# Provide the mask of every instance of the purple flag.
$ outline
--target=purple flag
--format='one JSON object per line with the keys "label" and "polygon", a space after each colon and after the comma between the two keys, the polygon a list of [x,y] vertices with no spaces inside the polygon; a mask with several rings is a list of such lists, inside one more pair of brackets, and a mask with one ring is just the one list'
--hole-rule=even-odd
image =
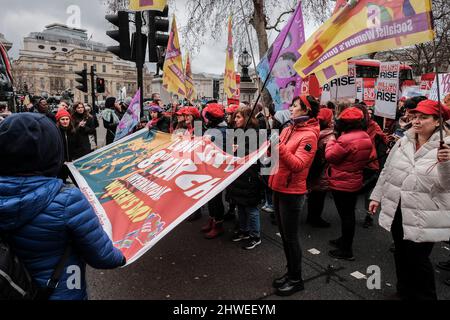
{"label": "purple flag", "polygon": [[257,71],[262,81],[265,81],[271,69],[272,71],[266,87],[270,93],[274,102],[276,110],[285,110],[289,108],[294,97],[300,95],[301,92],[302,80],[294,68],[294,65],[300,56],[298,50],[305,41],[303,17],[301,6],[301,1],[287,24],[280,33],[267,53],[262,59],[257,68]]}
{"label": "purple flag", "polygon": [[141,111],[140,104],[140,88],[136,94],[128,108],[126,113],[123,117],[118,126],[117,129],[114,141],[118,141],[133,132],[134,128],[139,124]]}

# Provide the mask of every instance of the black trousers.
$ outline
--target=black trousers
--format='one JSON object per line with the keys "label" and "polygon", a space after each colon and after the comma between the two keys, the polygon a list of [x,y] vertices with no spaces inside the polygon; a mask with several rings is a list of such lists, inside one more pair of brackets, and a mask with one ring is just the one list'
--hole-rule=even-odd
{"label": "black trousers", "polygon": [[402,213],[399,205],[391,229],[392,236],[395,244],[395,251],[394,255],[397,278],[397,291],[399,295],[406,299],[417,300],[437,300],[436,290],[435,286],[434,269],[429,257],[434,247],[434,243],[417,243],[410,241],[404,239],[404,232],[402,222]]}
{"label": "black trousers", "polygon": [[307,204],[308,206],[308,221],[312,222],[320,220],[324,207],[327,192],[317,191],[312,191],[308,196]]}
{"label": "black trousers", "polygon": [[305,202],[305,195],[294,195],[281,193],[273,191],[273,200],[274,208],[279,230],[281,235],[284,250],[287,262],[288,276],[291,280],[302,280],[302,270],[301,266],[302,258],[302,253],[299,240],[299,220],[302,208]]}
{"label": "black trousers", "polygon": [[333,190],[332,192],[335,204],[339,215],[341,220],[341,250],[348,251],[352,252],[352,246],[355,233],[355,226],[356,222],[355,213],[355,209],[358,197],[358,194],[355,192],[346,192]]}
{"label": "black trousers", "polygon": [[222,192],[208,202],[208,208],[210,217],[215,219],[217,221],[223,221],[224,219],[224,206],[222,196]]}

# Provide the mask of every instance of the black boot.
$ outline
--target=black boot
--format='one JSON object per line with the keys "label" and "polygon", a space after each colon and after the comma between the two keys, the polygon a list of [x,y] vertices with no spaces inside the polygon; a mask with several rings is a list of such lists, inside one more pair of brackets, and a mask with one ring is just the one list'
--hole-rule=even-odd
{"label": "black boot", "polygon": [[288,279],[283,285],[276,290],[275,294],[279,296],[289,296],[297,292],[304,290],[304,285],[303,280],[292,280]]}
{"label": "black boot", "polygon": [[282,276],[283,277],[278,278],[273,281],[272,286],[273,288],[277,289],[283,286],[288,280],[288,275],[287,273]]}

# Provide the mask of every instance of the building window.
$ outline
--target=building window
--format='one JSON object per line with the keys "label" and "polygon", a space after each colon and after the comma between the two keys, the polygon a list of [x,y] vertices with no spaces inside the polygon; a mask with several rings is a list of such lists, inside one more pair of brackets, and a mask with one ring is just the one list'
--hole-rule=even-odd
{"label": "building window", "polygon": [[68,52],[68,49],[66,48],[62,48],[63,53],[64,52]]}
{"label": "building window", "polygon": [[89,95],[84,95],[84,103],[89,103],[88,96]]}
{"label": "building window", "polygon": [[93,61],[96,61],[96,56],[93,56]]}
{"label": "building window", "polygon": [[107,61],[106,60],[103,56],[102,61],[103,62]]}
{"label": "building window", "polygon": [[104,73],[108,72],[106,70],[106,65],[103,65],[102,68],[102,72]]}
{"label": "building window", "polygon": [[67,40],[62,39],[58,40],[62,43],[67,43]]}
{"label": "building window", "polygon": [[57,49],[57,48],[53,46],[50,48],[52,51],[56,51]]}
{"label": "building window", "polygon": [[73,66],[69,66],[69,71],[72,72],[73,70]]}
{"label": "building window", "polygon": [[45,90],[45,79],[44,78],[40,78],[40,84],[41,90]]}
{"label": "building window", "polygon": [[87,70],[87,63],[84,63],[83,65],[85,70],[86,68]]}
{"label": "building window", "polygon": [[44,37],[42,36],[36,36],[36,39],[40,40],[44,40]]}
{"label": "building window", "polygon": [[32,63],[28,63],[28,68],[31,69],[32,69],[33,65]]}
{"label": "building window", "polygon": [[45,47],[44,45],[39,45],[38,48],[42,50],[46,48]]}
{"label": "building window", "polygon": [[44,69],[44,65],[43,64],[39,64],[39,68],[40,70]]}
{"label": "building window", "polygon": [[83,57],[83,60],[87,60],[87,56],[85,54]]}

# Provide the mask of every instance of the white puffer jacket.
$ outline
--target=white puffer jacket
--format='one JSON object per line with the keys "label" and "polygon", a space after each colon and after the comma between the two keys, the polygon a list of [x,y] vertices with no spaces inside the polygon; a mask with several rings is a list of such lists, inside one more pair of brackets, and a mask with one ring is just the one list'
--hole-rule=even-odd
{"label": "white puffer jacket", "polygon": [[[418,243],[448,241],[450,237],[450,161],[443,163],[437,163],[437,153],[439,146],[439,133],[435,133],[425,145],[416,153],[416,145],[415,134],[410,129],[391,151],[375,188],[370,198],[381,203],[381,212],[379,222],[384,229],[390,231],[393,220],[400,201],[403,221],[404,239]],[[450,144],[450,137],[446,136],[445,143]]]}

